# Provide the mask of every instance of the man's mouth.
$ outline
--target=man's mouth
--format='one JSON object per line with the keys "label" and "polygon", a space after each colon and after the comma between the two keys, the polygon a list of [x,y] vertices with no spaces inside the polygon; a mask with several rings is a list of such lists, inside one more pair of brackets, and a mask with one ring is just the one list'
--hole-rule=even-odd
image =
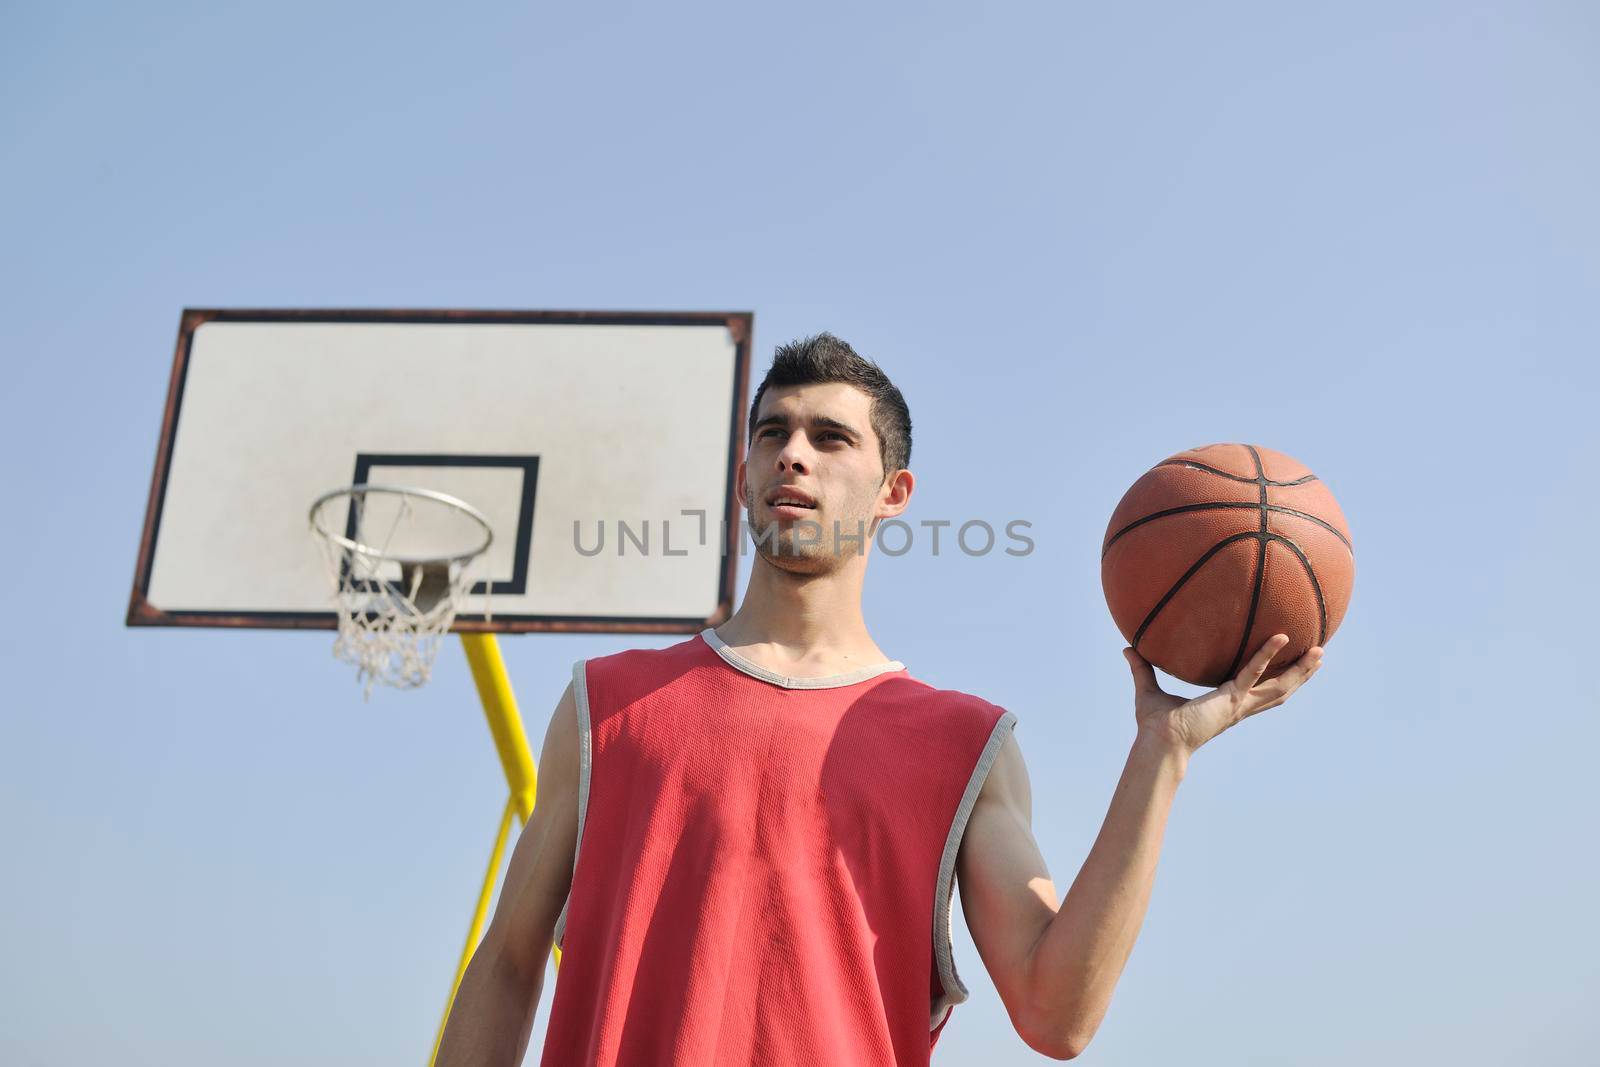
{"label": "man's mouth", "polygon": [[807,494],[799,491],[783,489],[769,491],[766,497],[766,503],[775,516],[782,518],[802,518],[816,510],[816,501]]}

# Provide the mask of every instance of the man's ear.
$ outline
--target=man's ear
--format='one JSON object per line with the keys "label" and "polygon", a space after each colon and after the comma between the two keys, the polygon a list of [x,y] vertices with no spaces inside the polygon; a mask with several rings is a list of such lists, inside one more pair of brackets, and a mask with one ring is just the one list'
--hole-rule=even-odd
{"label": "man's ear", "polygon": [[747,461],[741,459],[736,466],[736,494],[739,501],[746,507],[754,506],[749,501],[747,479]]}
{"label": "man's ear", "polygon": [[915,485],[915,477],[909,469],[901,469],[885,480],[887,491],[880,507],[880,519],[898,516],[906,510]]}

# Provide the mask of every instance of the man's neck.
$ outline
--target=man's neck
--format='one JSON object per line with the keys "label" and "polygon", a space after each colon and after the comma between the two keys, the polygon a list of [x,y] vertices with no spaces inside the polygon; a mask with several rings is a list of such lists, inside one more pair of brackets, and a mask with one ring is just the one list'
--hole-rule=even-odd
{"label": "man's neck", "polygon": [[765,559],[758,559],[744,601],[732,617],[716,628],[719,638],[747,658],[778,673],[802,677],[841,673],[891,660],[872,640],[860,608],[861,586],[857,576],[843,571],[827,575],[798,575],[780,571]]}

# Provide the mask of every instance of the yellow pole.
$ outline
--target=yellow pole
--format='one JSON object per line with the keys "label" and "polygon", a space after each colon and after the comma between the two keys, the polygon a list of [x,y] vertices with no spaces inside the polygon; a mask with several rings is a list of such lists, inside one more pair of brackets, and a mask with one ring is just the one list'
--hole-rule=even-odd
{"label": "yellow pole", "polygon": [[494,633],[461,633],[461,638],[485,713],[518,814],[525,823],[532,810],[536,789],[536,770],[509,678]]}

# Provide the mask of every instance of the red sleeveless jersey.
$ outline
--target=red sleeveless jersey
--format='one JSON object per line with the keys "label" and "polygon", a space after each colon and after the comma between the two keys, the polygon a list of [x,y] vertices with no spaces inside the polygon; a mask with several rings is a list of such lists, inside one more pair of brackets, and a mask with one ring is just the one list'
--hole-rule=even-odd
{"label": "red sleeveless jersey", "polygon": [[950,904],[957,848],[978,793],[1015,716],[970,694],[931,688],[894,661],[824,678],[786,678],[748,661],[710,630],[666,649],[629,651],[576,663],[574,681],[581,740],[578,847],[571,889],[555,930],[562,952],[541,1067],[837,1067],[925,1066],[953,1006],[968,998],[952,960]]}

